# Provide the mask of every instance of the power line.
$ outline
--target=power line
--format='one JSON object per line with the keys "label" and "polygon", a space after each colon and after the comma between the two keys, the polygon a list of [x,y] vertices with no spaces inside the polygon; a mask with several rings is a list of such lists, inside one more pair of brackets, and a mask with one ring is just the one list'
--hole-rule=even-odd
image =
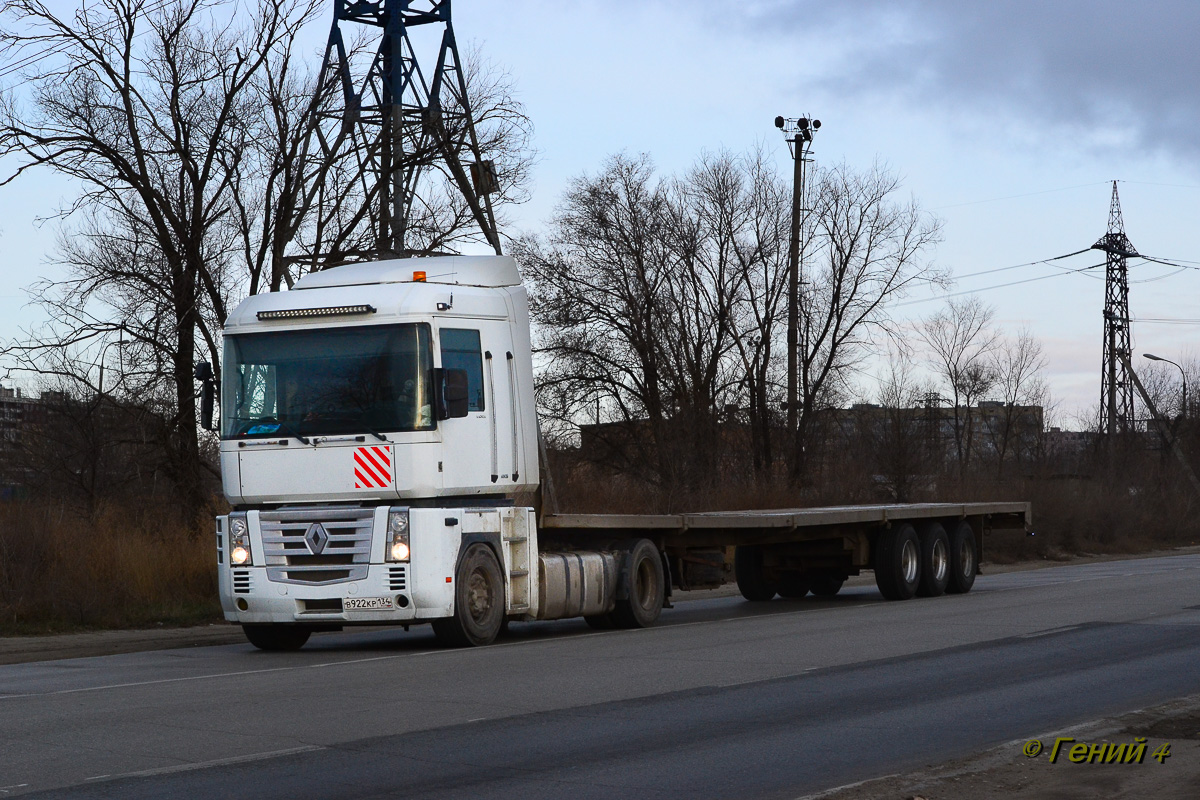
{"label": "power line", "polygon": [[1026,267],[1049,263],[1089,252],[1091,248],[1086,249],[1046,259],[1008,266],[969,273],[955,276],[956,280],[984,275]]}
{"label": "power line", "polygon": [[1104,262],[1077,269],[1069,270],[1001,284],[925,298],[894,304],[899,307],[937,300],[942,300],[965,295],[975,294],[987,291],[1059,277],[1071,274],[1083,273],[1089,270],[1105,266]]}

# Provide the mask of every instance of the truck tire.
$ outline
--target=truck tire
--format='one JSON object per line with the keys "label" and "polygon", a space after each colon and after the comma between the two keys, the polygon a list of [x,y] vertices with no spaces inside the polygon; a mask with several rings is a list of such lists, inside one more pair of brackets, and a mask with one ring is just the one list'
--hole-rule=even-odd
{"label": "truck tire", "polygon": [[660,616],[665,599],[665,583],[662,560],[656,546],[649,540],[643,539],[637,541],[626,557],[624,570],[628,587],[627,597],[618,599],[610,616],[613,626],[619,628],[643,628],[652,625]]}
{"label": "truck tire", "polygon": [[778,587],[778,595],[786,599],[802,599],[810,592],[810,583],[809,576],[798,572],[784,575],[781,580]]}
{"label": "truck tire", "polygon": [[808,577],[811,592],[814,596],[821,597],[832,597],[837,595],[844,584],[845,578],[834,574],[823,572],[818,573],[810,573]]}
{"label": "truck tire", "polygon": [[583,617],[588,626],[597,630],[610,630],[617,627],[610,612],[605,614],[589,615]]}
{"label": "truck tire", "polygon": [[250,643],[257,648],[266,651],[293,651],[298,650],[310,639],[311,631],[304,627],[296,625],[276,624],[242,624],[243,632]]}
{"label": "truck tire", "polygon": [[920,544],[915,530],[912,525],[906,523],[880,531],[875,548],[874,568],[877,586],[884,597],[889,600],[907,600],[915,595],[921,576]]}
{"label": "truck tire", "polygon": [[921,551],[921,576],[916,595],[924,597],[937,597],[945,593],[949,580],[949,540],[944,528],[939,522],[927,522],[920,525],[919,537]]}
{"label": "truck tire", "polygon": [[949,555],[947,593],[962,594],[969,592],[974,584],[978,566],[978,556],[974,531],[968,521],[964,520],[957,525],[949,536]]}
{"label": "truck tire", "polygon": [[504,585],[500,567],[491,549],[487,545],[476,543],[467,549],[456,571],[455,604],[454,613],[451,617],[433,620],[432,627],[438,639],[447,645],[457,647],[489,645],[499,634],[505,615]]}
{"label": "truck tire", "polygon": [[772,600],[778,592],[779,587],[764,577],[762,551],[759,546],[749,545],[740,545],[735,548],[735,576],[738,587],[743,597],[749,601],[760,602]]}

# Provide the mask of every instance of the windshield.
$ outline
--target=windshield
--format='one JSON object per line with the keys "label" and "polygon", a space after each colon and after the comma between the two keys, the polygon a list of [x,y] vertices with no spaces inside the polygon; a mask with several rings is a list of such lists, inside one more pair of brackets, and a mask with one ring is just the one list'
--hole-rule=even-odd
{"label": "windshield", "polygon": [[223,438],[304,436],[427,430],[435,428],[433,413],[431,330],[427,323],[230,335],[226,337],[222,392],[221,425]]}

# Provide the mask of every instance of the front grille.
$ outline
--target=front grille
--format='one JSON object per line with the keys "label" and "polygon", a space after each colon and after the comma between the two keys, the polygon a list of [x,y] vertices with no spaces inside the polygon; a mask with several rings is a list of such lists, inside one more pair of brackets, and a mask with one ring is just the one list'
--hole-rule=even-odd
{"label": "front grille", "polygon": [[389,569],[389,589],[392,591],[401,591],[406,589],[406,566],[396,566]]}
{"label": "front grille", "polygon": [[[313,585],[322,585],[363,579],[367,576],[371,544],[374,510],[369,508],[339,508],[325,507],[261,512],[259,517],[265,556],[268,579],[274,582]],[[309,533],[318,522],[325,533],[323,538],[318,531]]]}
{"label": "front grille", "polygon": [[249,570],[233,570],[233,590],[235,593],[246,594],[250,593],[251,583],[251,576]]}

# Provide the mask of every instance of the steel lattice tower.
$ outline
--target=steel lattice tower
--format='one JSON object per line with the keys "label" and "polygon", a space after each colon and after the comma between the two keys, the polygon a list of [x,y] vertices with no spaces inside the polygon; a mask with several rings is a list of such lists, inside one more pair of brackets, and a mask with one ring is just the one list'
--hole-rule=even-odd
{"label": "steel lattice tower", "polygon": [[[436,165],[445,170],[467,203],[484,237],[499,255],[500,242],[489,196],[494,179],[490,163],[482,161],[471,115],[465,78],[452,26],[451,0],[335,0],[334,18],[319,83],[323,87],[338,83],[343,101],[340,108],[321,108],[315,130],[325,157],[338,148],[354,149],[364,185],[364,206],[357,214],[369,219],[376,236],[376,256],[414,254],[406,238],[422,173]],[[350,23],[381,28],[383,35],[358,90],[342,27]],[[442,26],[442,35],[430,81],[426,79],[409,34],[412,28],[425,25]],[[464,167],[463,154],[473,157],[474,163]]]}
{"label": "steel lattice tower", "polygon": [[1103,365],[1101,399],[1101,430],[1110,436],[1133,431],[1134,425],[1133,387],[1126,365],[1131,354],[1127,259],[1139,255],[1125,234],[1116,181],[1114,181],[1111,200],[1107,233],[1091,247],[1106,252],[1106,283],[1104,317]]}

